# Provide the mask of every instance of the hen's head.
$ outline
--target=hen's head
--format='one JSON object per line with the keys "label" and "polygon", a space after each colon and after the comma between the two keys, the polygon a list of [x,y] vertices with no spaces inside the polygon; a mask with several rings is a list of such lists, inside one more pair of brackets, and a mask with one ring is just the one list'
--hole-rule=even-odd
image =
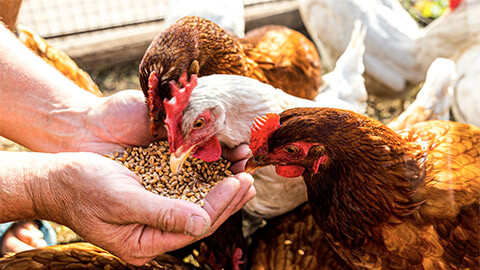
{"label": "hen's head", "polygon": [[194,157],[199,158],[207,162],[211,162],[219,159],[221,155],[221,149],[220,144],[215,135],[217,130],[219,115],[222,115],[221,108],[214,105],[214,101],[205,104],[201,103],[196,106],[189,103],[192,91],[197,86],[197,75],[192,75],[188,83],[186,79],[187,75],[184,73],[178,82],[185,88],[181,89],[175,82],[171,82],[172,93],[173,97],[169,100],[165,98],[164,105],[166,112],[166,124],[171,155],[170,162],[171,171],[175,173],[180,170],[187,157],[192,153]]}
{"label": "hen's head", "polygon": [[254,156],[248,160],[246,169],[250,171],[262,166],[274,165],[278,174],[284,177],[296,177],[321,173],[333,165],[344,165],[351,161],[353,165],[361,161],[363,157],[368,157],[370,153],[365,153],[366,145],[394,145],[399,138],[396,134],[378,121],[350,111],[330,108],[296,108],[285,111],[279,115],[269,114],[265,117],[258,120],[252,129],[250,147]]}
{"label": "hen's head", "polygon": [[165,110],[163,106],[163,100],[172,98],[169,83],[171,81],[178,81],[181,75],[186,71],[188,75],[199,74],[201,65],[204,61],[201,58],[198,46],[198,40],[199,36],[195,27],[190,24],[199,23],[194,17],[186,17],[179,20],[155,37],[145,53],[139,67],[139,78],[141,87],[147,100],[150,122],[150,130],[153,135],[157,134],[159,129],[163,124],[165,116]]}

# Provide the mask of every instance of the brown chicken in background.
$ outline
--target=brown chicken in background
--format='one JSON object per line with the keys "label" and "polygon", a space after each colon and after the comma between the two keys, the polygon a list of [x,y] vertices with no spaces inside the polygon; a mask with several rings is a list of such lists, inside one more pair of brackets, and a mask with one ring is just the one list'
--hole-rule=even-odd
{"label": "brown chicken in background", "polygon": [[153,260],[144,266],[135,266],[124,262],[117,257],[102,249],[91,244],[84,242],[53,246],[21,252],[5,258],[0,259],[0,270],[15,269],[28,269],[32,270],[39,269],[131,269],[169,269],[173,270],[190,269],[194,269],[194,267],[185,263],[181,260],[166,254],[158,256]]}
{"label": "brown chicken in background", "polygon": [[78,66],[65,52],[48,44],[48,42],[30,29],[17,24],[16,31],[18,38],[22,43],[45,61],[56,69],[80,87],[89,92],[97,96],[102,97],[103,95],[96,84],[87,73],[80,68]]}
{"label": "brown chicken in background", "polygon": [[336,269],[341,270],[346,270],[350,269],[346,262],[333,250],[327,242],[322,231],[318,229],[311,212],[310,206],[306,203],[281,216],[268,220],[266,226],[255,232],[252,236],[252,243],[249,249],[250,259],[249,261],[250,265],[248,269],[255,270],[265,270],[269,269],[274,270],[290,269],[303,270],[332,270]]}
{"label": "brown chicken in background", "polygon": [[18,14],[23,0],[0,0],[0,19],[8,29],[15,33],[20,41],[46,62],[55,68],[80,87],[89,92],[97,96],[102,97],[103,95],[96,84],[86,72],[79,68],[75,62],[64,52],[48,44],[48,42],[33,31],[25,26],[17,25]]}
{"label": "brown chicken in background", "polygon": [[321,80],[320,60],[314,44],[300,33],[282,26],[265,26],[247,33],[245,37],[241,39],[227,32],[211,21],[198,17],[188,16],[179,20],[159,34],[152,42],[146,52],[139,67],[140,84],[147,99],[152,134],[156,134],[159,127],[163,126],[164,115],[163,100],[172,98],[169,83],[172,79],[177,82],[183,72],[187,71],[188,75],[195,73],[201,76],[216,74],[230,74],[247,76],[272,85],[283,90],[288,93],[299,97],[312,99],[317,95]]}
{"label": "brown chicken in background", "polygon": [[416,124],[408,130],[398,134],[376,120],[350,111],[326,108],[298,108],[285,111],[280,116],[272,113],[259,120],[252,130],[251,146],[254,156],[247,162],[247,171],[262,166],[274,164],[278,173],[287,177],[303,175],[308,191],[309,202],[316,222],[332,248],[354,268],[437,269],[459,268],[479,269],[480,265],[480,128],[467,124],[444,121],[429,121]]}

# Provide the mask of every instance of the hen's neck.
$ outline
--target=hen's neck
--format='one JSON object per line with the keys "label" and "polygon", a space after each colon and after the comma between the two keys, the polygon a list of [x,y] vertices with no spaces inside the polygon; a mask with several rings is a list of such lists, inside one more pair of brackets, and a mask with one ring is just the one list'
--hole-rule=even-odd
{"label": "hen's neck", "polygon": [[[315,102],[308,100],[295,97],[288,94],[267,84],[261,83],[257,80],[241,76],[227,75],[214,75],[199,78],[199,84],[192,94],[189,104],[206,108],[213,106],[212,103],[219,104],[224,107],[225,115],[224,122],[218,126],[216,135],[220,142],[230,147],[243,143],[248,143],[250,139],[250,129],[254,121],[255,117],[264,115],[268,112],[272,112],[279,113],[289,108],[298,107],[312,107],[316,106]],[[204,109],[196,109],[201,112]]]}
{"label": "hen's neck", "polygon": [[314,210],[315,219],[321,228],[332,234],[334,238],[350,248],[359,247],[365,243],[366,238],[374,238],[376,234],[376,227],[381,224],[391,222],[396,223],[405,219],[419,208],[422,202],[418,202],[413,199],[413,195],[424,182],[426,167],[423,152],[405,147],[397,150],[388,148],[389,153],[356,153],[338,160],[334,160],[327,170],[315,175],[306,175],[305,179],[308,189],[309,202]]}

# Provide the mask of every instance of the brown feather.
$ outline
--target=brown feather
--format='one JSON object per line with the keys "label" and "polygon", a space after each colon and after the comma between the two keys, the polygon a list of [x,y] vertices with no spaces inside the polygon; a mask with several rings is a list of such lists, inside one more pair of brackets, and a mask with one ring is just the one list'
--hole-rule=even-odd
{"label": "brown feather", "polygon": [[[309,154],[300,160],[287,163],[305,166],[304,178],[307,184],[309,201],[314,211],[314,217],[333,248],[356,268],[395,268],[402,269],[431,268],[438,269],[463,268],[478,269],[480,265],[479,233],[480,229],[479,209],[480,191],[480,128],[465,124],[445,121],[430,121],[417,124],[407,131],[397,134],[376,120],[349,111],[324,108],[298,108],[281,113],[281,126],[268,138],[268,148],[271,153],[291,142],[302,141],[324,144],[330,160],[317,174],[313,174],[312,165],[316,157]],[[269,160],[268,155],[261,158],[265,165],[286,162],[273,155],[277,160]]]}
{"label": "brown feather", "polygon": [[[247,33],[245,38],[241,39],[229,33],[214,23],[203,18],[188,16],[179,20],[159,34],[152,42],[146,52],[139,67],[140,79],[140,84],[145,95],[148,96],[148,78],[151,72],[155,71],[159,80],[159,84],[157,92],[158,99],[171,98],[168,82],[172,80],[178,80],[183,71],[189,68],[195,60],[198,64],[199,77],[214,74],[230,74],[247,76],[272,85],[294,95],[305,98],[314,98],[321,83],[321,75],[319,55],[313,43],[300,33],[281,26],[269,26]],[[165,115],[159,115],[159,121],[163,121]],[[164,110],[160,110],[159,114],[164,114]],[[158,122],[159,127],[164,123]]]}
{"label": "brown feather", "polygon": [[117,257],[100,248],[88,243],[74,243],[70,244],[60,245],[26,251],[22,252],[0,259],[0,269],[69,269],[170,269],[174,270],[187,269],[194,269],[193,267],[170,255],[166,254],[158,256],[155,259],[143,266],[134,266],[124,262]]}
{"label": "brown feather", "polygon": [[327,242],[322,231],[318,229],[311,214],[311,210],[309,204],[303,204],[290,212],[279,217],[267,221],[267,225],[255,233],[252,237],[252,244],[250,248],[251,266],[251,270],[262,270],[273,269],[271,270],[294,269],[304,270],[313,269],[350,269],[346,262],[337,255]]}

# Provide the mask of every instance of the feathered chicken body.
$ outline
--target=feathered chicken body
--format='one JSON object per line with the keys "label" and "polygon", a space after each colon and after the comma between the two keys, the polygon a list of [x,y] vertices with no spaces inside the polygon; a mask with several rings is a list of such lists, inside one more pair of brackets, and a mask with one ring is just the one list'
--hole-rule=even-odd
{"label": "feathered chicken body", "polygon": [[161,33],[152,41],[144,56],[140,65],[140,83],[148,102],[152,133],[156,134],[159,127],[163,125],[165,114],[162,103],[165,98],[170,99],[172,96],[170,91],[169,82],[178,80],[183,72],[187,71],[188,75],[195,74],[202,76],[214,74],[230,74],[247,76],[272,85],[296,96],[313,99],[316,95],[321,82],[320,60],[314,44],[300,33],[281,26],[266,26],[248,33],[244,39],[236,37],[224,30],[214,23],[206,19],[192,16],[188,16],[179,20]]}
{"label": "feathered chicken body", "polygon": [[[174,90],[177,94],[175,98],[166,103],[167,115],[166,120],[170,145],[171,157],[170,165],[173,171],[177,171],[191,152],[196,157],[206,161],[212,161],[218,159],[221,154],[220,143],[230,148],[249,141],[250,135],[250,129],[255,117],[270,112],[280,112],[292,107],[311,107],[324,106],[353,109],[357,107],[330,95],[323,99],[319,98],[315,101],[298,98],[257,80],[242,76],[218,74],[200,77],[195,88],[191,89],[192,82],[184,82],[185,87],[182,91]],[[273,167],[268,167],[257,171],[254,176],[257,196],[249,202],[245,208],[250,213],[258,216],[269,217],[284,213],[306,201],[305,188],[300,177],[293,180],[280,177],[274,172]],[[185,104],[181,104],[182,100],[189,100]],[[192,96],[185,97],[187,93]]]}
{"label": "feathered chicken body", "polygon": [[250,269],[255,270],[265,270],[269,269],[274,270],[294,269],[301,270],[347,270],[351,268],[348,265],[332,248],[325,239],[325,235],[317,226],[312,215],[308,203],[306,203],[281,216],[268,220],[266,226],[256,231],[252,236],[252,243],[250,247]]}
{"label": "feathered chicken body", "polygon": [[160,255],[145,265],[141,266],[135,266],[127,263],[106,251],[89,243],[83,242],[75,243],[53,246],[25,251],[9,256],[0,259],[0,269],[4,270],[13,269],[27,269],[31,270],[50,269],[87,269],[91,270],[102,269],[136,269],[134,270],[160,269],[183,270],[194,269],[193,265],[185,264],[182,260],[167,254]]}
{"label": "feathered chicken body", "polygon": [[356,19],[360,20],[367,27],[365,42],[366,47],[365,56],[365,71],[367,88],[370,93],[394,96],[405,92],[424,80],[427,69],[436,58],[441,57],[452,59],[456,59],[461,52],[476,42],[480,33],[480,18],[474,15],[480,13],[480,2],[475,0],[469,1],[453,1],[452,7],[453,11],[446,14],[424,28],[420,28],[415,21],[401,5],[398,0],[300,0],[299,9],[306,27],[319,49],[323,60],[326,60],[328,66],[332,66],[334,61],[338,58],[346,47]]}
{"label": "feathered chicken body", "polygon": [[416,123],[429,120],[450,120],[450,109],[453,100],[452,93],[452,85],[456,77],[455,64],[452,60],[441,58],[437,58],[432,64],[428,70],[424,84],[417,94],[416,98],[409,107],[387,125],[392,129],[396,131],[402,130],[410,127]]}
{"label": "feathered chicken body", "polygon": [[[340,58],[334,71],[326,75],[328,79],[326,88],[315,97],[315,101],[299,98],[288,94],[283,91],[272,86],[244,76],[228,75],[214,75],[198,78],[198,86],[194,78],[187,82],[186,75],[182,76],[180,83],[184,88],[180,89],[176,84],[172,84],[172,91],[175,97],[165,102],[167,114],[166,120],[171,154],[170,164],[173,169],[181,167],[183,161],[191,152],[196,157],[208,161],[217,160],[221,153],[221,144],[232,147],[249,142],[251,126],[255,117],[270,112],[280,112],[286,109],[296,107],[330,107],[350,109],[364,114],[367,95],[365,87],[361,85],[363,68],[362,57],[364,49],[363,44],[364,32],[359,24],[352,36],[352,40],[344,55]],[[251,214],[264,217],[272,217],[286,212],[306,201],[306,189],[301,177],[294,181],[280,177],[275,172],[272,166],[255,172],[255,187],[258,195],[248,203],[245,209]]]}
{"label": "feathered chicken body", "polygon": [[268,116],[262,120],[263,124],[252,131],[252,149],[254,157],[247,162],[247,169],[274,164],[278,173],[285,176],[303,176],[308,190],[308,198],[316,221],[329,242],[339,255],[355,268],[391,268],[404,269],[422,267],[426,269],[463,268],[478,269],[480,265],[480,220],[479,216],[480,186],[480,128],[466,124],[444,121],[430,121],[420,123],[399,135],[376,120],[349,111],[325,108],[298,108],[285,111],[277,118]]}
{"label": "feathered chicken body", "polygon": [[457,62],[457,73],[458,75],[453,88],[453,101],[452,112],[455,120],[462,122],[480,126],[480,118],[478,117],[480,114],[480,90],[479,92],[480,79],[478,75],[480,72],[480,42],[464,52]]}

